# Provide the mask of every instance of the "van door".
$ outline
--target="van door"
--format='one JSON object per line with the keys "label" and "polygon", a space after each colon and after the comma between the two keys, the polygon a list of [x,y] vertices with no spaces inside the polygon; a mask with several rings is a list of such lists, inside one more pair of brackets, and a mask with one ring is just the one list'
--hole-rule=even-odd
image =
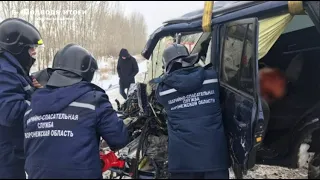
{"label": "van door", "polygon": [[264,119],[261,106],[261,102],[259,94],[258,71],[258,65],[257,61],[258,53],[258,19],[254,18],[250,18],[227,23],[221,26],[218,35],[219,33],[221,48],[215,53],[219,54],[218,58],[220,61],[219,66],[221,94],[222,111],[226,130],[229,140],[229,147],[232,165],[237,179],[243,177],[241,176],[254,166],[256,157],[256,151],[262,140],[264,128]]}

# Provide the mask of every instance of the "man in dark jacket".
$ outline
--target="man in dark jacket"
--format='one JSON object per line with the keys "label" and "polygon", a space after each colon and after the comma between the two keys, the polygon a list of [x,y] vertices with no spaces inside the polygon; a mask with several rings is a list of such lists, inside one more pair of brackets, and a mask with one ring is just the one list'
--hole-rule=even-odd
{"label": "man in dark jacket", "polygon": [[130,55],[127,49],[121,49],[119,56],[117,67],[117,71],[119,76],[119,79],[120,93],[125,100],[127,98],[127,94],[125,93],[125,89],[129,89],[131,83],[135,83],[135,77],[138,72],[139,72],[139,68],[136,59]]}
{"label": "man in dark jacket", "polygon": [[42,45],[42,40],[39,31],[31,24],[21,19],[14,18],[10,18],[0,22],[0,104],[0,175],[0,179],[26,179],[24,168],[25,161],[24,156],[23,141],[24,137],[23,132],[23,118],[28,106],[29,107],[31,95],[35,88],[33,87],[32,80],[29,74],[31,67],[35,61],[36,49],[38,45]]}
{"label": "man in dark jacket", "polygon": [[169,137],[168,150],[168,162],[169,170],[172,179],[229,179],[228,167],[229,169],[227,141],[224,130],[221,114],[219,99],[219,89],[217,73],[212,69],[206,69],[202,67],[196,67],[192,66],[197,62],[197,55],[193,56],[189,56],[188,50],[182,45],[174,44],[165,49],[163,56],[164,65],[166,72],[157,88],[157,99],[164,107],[168,116],[168,133]]}
{"label": "man in dark jacket", "polygon": [[60,51],[55,57],[56,64],[50,77],[45,87],[37,90],[33,95],[30,107],[25,114],[24,122],[26,162],[25,169],[30,179],[46,179],[50,178],[69,179],[102,179],[102,172],[99,153],[99,142],[101,136],[104,139],[112,150],[117,150],[125,146],[128,142],[128,133],[123,121],[118,118],[116,113],[113,109],[108,97],[102,89],[91,83],[94,73],[98,67],[96,61],[87,50],[77,45],[69,44]]}

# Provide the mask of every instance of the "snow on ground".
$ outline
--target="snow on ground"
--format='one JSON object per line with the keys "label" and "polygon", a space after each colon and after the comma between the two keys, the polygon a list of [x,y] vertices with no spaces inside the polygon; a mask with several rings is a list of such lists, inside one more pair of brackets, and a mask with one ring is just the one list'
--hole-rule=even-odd
{"label": "snow on ground", "polygon": [[[247,175],[243,177],[245,178],[243,179],[307,179],[307,169],[303,168],[299,169],[291,169],[275,166],[260,165],[256,165],[252,170],[248,171]],[[230,169],[230,179],[235,179],[235,178],[232,171]]]}
{"label": "snow on ground", "polygon": [[[291,169],[274,166],[258,165],[257,165],[252,169],[254,170],[249,171],[247,175],[243,177],[245,178],[243,179],[307,179],[307,171],[306,169],[302,169],[292,170]],[[230,174],[230,179],[235,179],[232,170],[229,170]],[[104,175],[105,178],[103,179],[106,179],[110,172],[105,172]],[[130,179],[129,177],[125,177],[122,179]]]}
{"label": "snow on ground", "polygon": [[[305,168],[295,169],[291,169],[280,167],[274,166],[260,165],[256,165],[253,169],[253,170],[248,172],[248,174],[243,178],[246,179],[307,179],[307,169]],[[114,108],[118,108],[116,106],[115,99],[118,99],[121,103],[125,101],[119,93],[119,88],[117,87],[106,91],[107,94]],[[147,70],[147,61],[143,61],[139,63],[139,69],[140,71],[136,78],[137,81],[143,81],[145,73]],[[231,169],[230,172],[230,179],[235,179],[235,178]],[[113,80],[112,78],[111,81]]]}
{"label": "snow on ground", "polygon": [[[103,88],[108,96],[110,101],[113,106],[114,109],[117,109],[117,106],[115,100],[118,99],[121,104],[122,102],[123,104],[124,100],[120,94],[119,91],[119,79],[118,75],[113,75],[109,78],[105,80],[100,80],[100,74],[99,74],[94,78],[93,83]],[[143,60],[139,59],[142,57],[134,56],[137,59],[139,68],[139,73],[135,76],[136,82],[143,82],[147,71],[147,65],[148,61],[147,60]]]}
{"label": "snow on ground", "polygon": [[[119,99],[120,103],[124,102],[124,100],[120,94],[119,91],[119,78],[117,74],[113,74],[110,72],[103,72],[97,71],[93,79],[92,83],[96,84],[97,85],[106,91],[106,93],[109,97],[110,101],[115,109],[117,108],[116,106],[115,99]],[[136,82],[141,82],[143,81],[145,77],[145,73],[147,72],[147,61],[143,59],[144,58],[140,55],[139,55],[134,56],[135,57],[138,63],[139,69],[139,73],[135,76]],[[114,58],[110,57],[109,58],[105,58],[99,59],[98,63],[99,69],[102,69],[111,66],[110,62],[115,60]],[[37,66],[37,64],[36,64],[31,68],[30,73],[33,73],[38,71]],[[107,76],[108,78],[107,79],[103,78],[103,76]],[[48,63],[52,65],[52,62]]]}
{"label": "snow on ground", "polygon": [[[256,165],[243,179],[307,179],[307,169],[305,168],[295,169],[291,169],[274,166]],[[118,109],[115,101],[117,98],[121,103],[125,101],[119,93],[119,80],[118,75],[113,75],[109,76],[109,78],[104,80],[100,80],[101,74],[98,72],[96,77],[94,78],[93,83],[94,83],[101,87],[105,90],[114,109]],[[136,82],[143,82],[145,75],[147,71],[147,65],[148,61],[142,60],[140,56],[135,56],[139,64],[139,72],[136,77]],[[104,67],[108,65],[103,62],[99,63],[99,67]],[[230,179],[235,179],[231,169],[230,171]],[[38,71],[33,67],[31,71],[32,72]]]}

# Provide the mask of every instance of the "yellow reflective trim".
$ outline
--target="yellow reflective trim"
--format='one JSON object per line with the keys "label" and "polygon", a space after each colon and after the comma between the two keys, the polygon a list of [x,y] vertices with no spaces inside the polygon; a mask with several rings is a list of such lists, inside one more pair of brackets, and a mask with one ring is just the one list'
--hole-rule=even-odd
{"label": "yellow reflective trim", "polygon": [[41,39],[39,40],[38,40],[37,44],[40,45],[44,44],[43,43],[43,40]]}

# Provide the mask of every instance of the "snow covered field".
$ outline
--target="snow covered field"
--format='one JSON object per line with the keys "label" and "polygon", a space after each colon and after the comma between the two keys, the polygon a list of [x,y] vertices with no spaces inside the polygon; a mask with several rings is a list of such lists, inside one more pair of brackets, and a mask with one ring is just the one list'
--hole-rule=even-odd
{"label": "snow covered field", "polygon": [[[291,169],[274,166],[257,165],[243,178],[248,179],[307,179],[307,169],[305,168],[295,169]],[[118,99],[121,103],[125,101],[119,93],[119,79],[117,75],[110,75],[108,79],[100,80],[102,75],[98,72],[97,75],[93,81],[93,82],[101,87],[106,90],[106,94],[109,96],[110,101],[115,109],[117,109],[116,102],[115,104],[115,99]],[[139,66],[139,73],[136,77],[136,82],[141,82],[145,79],[145,74],[147,71],[147,65],[148,61],[140,61]],[[231,170],[230,171],[230,179],[235,179]],[[108,64],[99,64],[99,67],[103,67]],[[32,72],[37,71],[33,67]],[[138,61],[139,57],[136,57]]]}
{"label": "snow covered field", "polygon": [[[124,100],[120,94],[119,91],[119,78],[117,74],[115,75],[109,72],[105,72],[98,71],[95,75],[92,82],[93,83],[97,85],[106,91],[106,93],[109,97],[112,104],[115,109],[116,107],[115,99],[118,99],[121,104]],[[144,76],[147,71],[147,61],[143,61],[143,59],[139,55],[137,56],[133,56],[137,59],[139,68],[139,73],[135,76],[136,82],[141,82],[144,80],[145,76]],[[98,61],[99,70],[104,68],[109,67],[112,65],[107,61],[111,61],[115,59],[110,58],[106,58],[106,61],[102,60]],[[33,73],[37,71],[37,68],[35,64],[31,69],[30,73]],[[107,76],[108,78],[107,79],[103,78],[103,76]],[[52,65],[52,62],[48,63]]]}
{"label": "snow covered field", "polygon": [[[99,86],[106,90],[106,94],[108,95],[109,99],[112,104],[114,109],[118,108],[115,102],[116,98],[117,99],[121,102],[120,103],[124,102],[124,100],[120,94],[119,91],[119,79],[118,75],[112,75],[111,78],[110,78],[106,80],[99,80],[101,76],[102,75],[97,75],[93,82],[94,83]],[[143,82],[147,71],[147,65],[148,61],[143,61],[139,63],[138,62],[139,69],[139,73],[135,76],[136,82]],[[138,60],[139,60],[138,57],[134,57]]]}

